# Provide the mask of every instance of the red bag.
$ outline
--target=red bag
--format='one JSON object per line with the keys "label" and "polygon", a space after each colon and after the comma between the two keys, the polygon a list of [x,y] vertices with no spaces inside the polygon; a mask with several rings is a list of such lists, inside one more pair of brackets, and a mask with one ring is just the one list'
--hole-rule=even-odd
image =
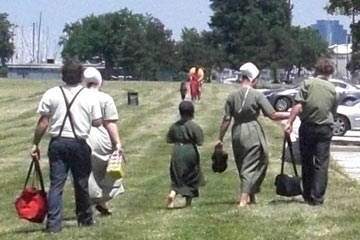
{"label": "red bag", "polygon": [[[25,183],[24,188],[20,196],[16,200],[15,205],[19,218],[25,219],[31,222],[42,223],[46,217],[48,205],[47,202],[47,196],[44,187],[43,180],[39,163],[37,160],[32,160]],[[32,186],[27,186],[30,176],[33,171],[33,167],[34,169],[35,178],[40,184],[41,190],[34,187],[34,182]]]}

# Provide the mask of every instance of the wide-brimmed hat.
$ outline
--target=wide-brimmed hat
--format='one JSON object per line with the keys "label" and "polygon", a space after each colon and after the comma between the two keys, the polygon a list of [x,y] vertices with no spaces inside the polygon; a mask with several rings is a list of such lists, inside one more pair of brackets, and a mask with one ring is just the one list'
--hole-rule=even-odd
{"label": "wide-brimmed hat", "polygon": [[260,72],[259,70],[253,63],[249,62],[244,64],[239,69],[242,76],[245,76],[251,81],[255,80],[258,76]]}
{"label": "wide-brimmed hat", "polygon": [[213,172],[220,173],[224,172],[225,171],[227,167],[227,163],[228,155],[222,148],[215,148],[211,158],[212,158],[212,168]]}
{"label": "wide-brimmed hat", "polygon": [[83,75],[83,79],[85,83],[94,83],[98,85],[101,85],[102,81],[102,77],[101,74],[96,68],[92,67],[87,67],[89,68],[86,68]]}

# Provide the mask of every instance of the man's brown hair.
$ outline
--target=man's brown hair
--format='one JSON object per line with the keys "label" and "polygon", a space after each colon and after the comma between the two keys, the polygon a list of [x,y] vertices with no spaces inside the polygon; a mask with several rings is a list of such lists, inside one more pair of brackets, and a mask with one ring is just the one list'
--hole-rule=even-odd
{"label": "man's brown hair", "polygon": [[64,60],[64,61],[62,69],[62,80],[67,84],[72,85],[80,83],[82,80],[83,70],[84,70],[82,65],[77,57],[69,57]]}
{"label": "man's brown hair", "polygon": [[323,75],[328,76],[334,73],[334,67],[330,60],[325,58],[322,58],[318,60],[315,66],[315,75]]}

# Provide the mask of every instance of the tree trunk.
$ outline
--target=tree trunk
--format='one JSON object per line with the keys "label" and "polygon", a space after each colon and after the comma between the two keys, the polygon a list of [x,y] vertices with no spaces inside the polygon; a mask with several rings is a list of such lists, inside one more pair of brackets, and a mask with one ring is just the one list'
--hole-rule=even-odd
{"label": "tree trunk", "polygon": [[298,71],[297,76],[300,77],[301,71],[301,66],[299,64],[298,69]]}
{"label": "tree trunk", "polygon": [[111,79],[112,73],[113,73],[114,63],[111,61],[106,61],[105,64],[105,73],[103,77],[105,77],[103,78],[107,80]]}
{"label": "tree trunk", "polygon": [[275,83],[279,83],[277,76],[277,70],[275,67],[273,70],[273,75],[274,79],[273,82]]}
{"label": "tree trunk", "polygon": [[3,57],[1,57],[1,67],[5,67],[6,65],[6,59]]}
{"label": "tree trunk", "polygon": [[290,83],[290,74],[292,69],[288,69],[290,70],[287,70],[286,83]]}

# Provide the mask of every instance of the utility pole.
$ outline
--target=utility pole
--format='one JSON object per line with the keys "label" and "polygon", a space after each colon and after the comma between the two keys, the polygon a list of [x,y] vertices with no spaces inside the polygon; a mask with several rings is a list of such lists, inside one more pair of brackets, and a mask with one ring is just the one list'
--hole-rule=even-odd
{"label": "utility pole", "polygon": [[37,46],[38,44],[37,53],[37,63],[40,63],[40,47],[41,31],[41,24],[42,16],[42,12],[40,12],[39,28],[38,29],[38,41]]}
{"label": "utility pole", "polygon": [[289,9],[289,26],[291,26],[292,18],[292,11],[291,0],[288,0],[288,3],[289,7],[288,5]]}
{"label": "utility pole", "polygon": [[24,62],[24,47],[25,49],[24,40],[24,28],[22,24],[21,29],[21,64],[25,63]]}
{"label": "utility pole", "polygon": [[33,27],[32,38],[32,62],[35,62],[35,23],[33,23]]}

